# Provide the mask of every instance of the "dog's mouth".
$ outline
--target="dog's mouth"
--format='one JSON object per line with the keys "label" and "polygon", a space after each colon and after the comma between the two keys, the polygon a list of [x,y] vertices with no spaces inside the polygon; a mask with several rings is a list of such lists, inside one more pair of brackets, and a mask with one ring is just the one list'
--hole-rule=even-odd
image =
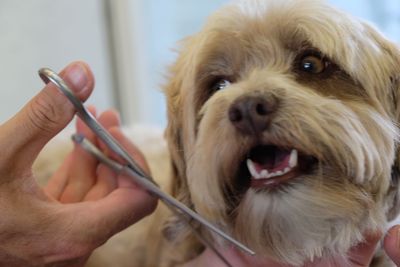
{"label": "dog's mouth", "polygon": [[274,187],[300,176],[309,170],[312,164],[316,162],[315,158],[305,155],[294,148],[283,148],[273,145],[259,145],[250,150],[245,161],[241,165],[241,171],[240,169],[241,176],[246,175],[250,178],[249,186],[253,188],[267,188]]}

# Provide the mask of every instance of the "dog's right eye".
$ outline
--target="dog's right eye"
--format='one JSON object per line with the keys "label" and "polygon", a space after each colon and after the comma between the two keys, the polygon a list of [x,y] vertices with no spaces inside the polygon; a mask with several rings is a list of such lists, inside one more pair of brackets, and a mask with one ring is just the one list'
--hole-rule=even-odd
{"label": "dog's right eye", "polygon": [[210,87],[213,92],[215,92],[224,89],[232,83],[227,79],[225,78],[220,78],[216,80],[212,83]]}

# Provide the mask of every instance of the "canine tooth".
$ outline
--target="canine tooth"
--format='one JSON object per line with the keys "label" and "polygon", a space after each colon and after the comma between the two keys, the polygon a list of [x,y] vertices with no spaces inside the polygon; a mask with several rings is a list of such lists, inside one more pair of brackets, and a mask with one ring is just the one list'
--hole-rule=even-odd
{"label": "canine tooth", "polygon": [[257,179],[261,178],[261,175],[257,172],[253,162],[251,159],[247,159],[246,163],[248,168],[248,169],[253,177]]}
{"label": "canine tooth", "polygon": [[298,153],[296,149],[293,149],[291,152],[290,156],[289,163],[290,168],[293,168],[297,166],[298,162]]}
{"label": "canine tooth", "polygon": [[286,167],[283,172],[284,174],[288,173],[291,169],[290,167]]}

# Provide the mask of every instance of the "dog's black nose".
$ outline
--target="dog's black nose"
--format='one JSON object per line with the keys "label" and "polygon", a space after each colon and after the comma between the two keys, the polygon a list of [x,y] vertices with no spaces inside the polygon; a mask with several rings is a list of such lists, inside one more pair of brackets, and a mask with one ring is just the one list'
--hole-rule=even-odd
{"label": "dog's black nose", "polygon": [[276,111],[277,107],[277,99],[274,97],[252,96],[244,96],[239,98],[233,103],[229,109],[229,118],[232,123],[238,130],[244,134],[249,135],[258,135],[262,133],[267,128],[269,124],[271,119],[271,115]]}

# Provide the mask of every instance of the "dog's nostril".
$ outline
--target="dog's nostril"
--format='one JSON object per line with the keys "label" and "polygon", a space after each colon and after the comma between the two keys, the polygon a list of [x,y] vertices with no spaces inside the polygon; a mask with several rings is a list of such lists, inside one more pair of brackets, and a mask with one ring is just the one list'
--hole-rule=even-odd
{"label": "dog's nostril", "polygon": [[264,116],[269,114],[268,110],[265,104],[261,103],[258,103],[256,106],[256,113],[259,115]]}
{"label": "dog's nostril", "polygon": [[243,117],[240,110],[236,108],[231,108],[229,111],[229,118],[231,122],[238,122],[242,120],[243,118]]}
{"label": "dog's nostril", "polygon": [[236,100],[231,106],[229,110],[228,115],[229,119],[236,129],[243,133],[247,135],[255,134],[258,135],[262,133],[268,126],[271,119],[272,114],[275,110],[277,106],[277,102],[275,98],[267,98],[260,96],[245,96]]}

